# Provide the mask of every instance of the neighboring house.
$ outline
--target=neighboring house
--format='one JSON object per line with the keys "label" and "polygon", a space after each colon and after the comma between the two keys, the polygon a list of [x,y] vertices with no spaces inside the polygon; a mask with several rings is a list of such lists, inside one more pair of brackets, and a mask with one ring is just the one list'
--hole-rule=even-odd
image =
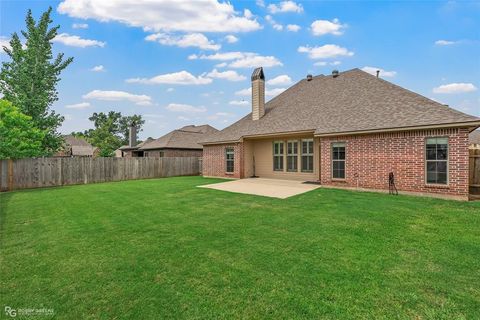
{"label": "neighboring house", "polygon": [[480,125],[480,119],[463,113],[357,69],[342,72],[334,71],[332,75],[308,76],[265,104],[265,78],[262,68],[257,68],[252,75],[252,112],[235,123],[203,140],[203,176],[238,178],[259,177],[315,181],[325,186],[389,190],[389,173],[393,173],[398,190],[428,194],[440,194],[459,199],[468,199],[468,134]]}
{"label": "neighboring house", "polygon": [[120,149],[126,157],[132,156],[143,157],[202,157],[202,145],[198,143],[206,138],[211,134],[217,132],[218,130],[208,125],[203,125],[197,126],[193,125],[189,125],[173,131],[157,139],[146,141],[133,147],[127,146],[120,148]]}
{"label": "neighboring house", "polygon": [[469,136],[469,139],[470,149],[480,149],[480,130],[476,130],[472,132],[471,132]]}
{"label": "neighboring house", "polygon": [[90,143],[88,143],[85,139],[71,135],[63,136],[65,142],[61,150],[57,152],[54,156],[59,157],[93,157],[98,155],[98,148],[93,147]]}

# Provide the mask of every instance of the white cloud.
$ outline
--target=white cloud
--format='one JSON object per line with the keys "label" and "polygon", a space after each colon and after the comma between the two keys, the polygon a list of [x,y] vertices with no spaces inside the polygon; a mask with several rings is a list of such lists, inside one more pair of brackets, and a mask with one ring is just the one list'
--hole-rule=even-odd
{"label": "white cloud", "polygon": [[311,30],[314,36],[321,36],[327,34],[339,35],[343,34],[343,32],[346,26],[341,24],[338,19],[335,19],[331,21],[325,20],[318,20],[314,21],[311,25]]}
{"label": "white cloud", "polygon": [[234,60],[227,66],[234,68],[247,68],[258,67],[260,66],[265,67],[282,66],[283,64],[276,57],[272,56],[261,56],[256,53],[248,52],[226,52],[222,53],[217,53],[209,55],[192,55],[187,58],[193,60],[197,59],[212,60],[227,61]]}
{"label": "white cloud", "polygon": [[191,105],[185,104],[169,103],[171,104],[167,105],[166,109],[173,112],[190,113],[198,113],[207,111],[205,107],[201,106],[197,107]]}
{"label": "white cloud", "polygon": [[441,85],[433,89],[434,94],[435,93],[446,94],[465,93],[472,92],[477,90],[477,87],[471,83],[450,83],[452,84]]}
{"label": "white cloud", "polygon": [[214,114],[206,117],[207,120],[218,120],[224,118],[230,118],[235,116],[236,115],[232,113],[222,112],[218,112]]}
{"label": "white cloud", "polygon": [[341,64],[341,61],[334,61],[330,63],[332,66],[336,66]]}
{"label": "white cloud", "polygon": [[94,66],[93,68],[89,69],[94,72],[101,72],[106,71],[103,65],[97,65],[99,66]]}
{"label": "white cloud", "polygon": [[94,90],[82,96],[82,98],[86,99],[90,99],[108,101],[129,101],[134,103],[138,105],[152,105],[152,100],[150,96],[133,94],[127,92],[121,91],[112,91]]}
{"label": "white cloud", "polygon": [[73,23],[72,26],[73,29],[88,29],[89,25],[86,23]]}
{"label": "white cloud", "polygon": [[298,4],[293,1],[283,1],[278,4],[278,5],[274,4],[270,4],[268,7],[269,12],[273,14],[277,13],[290,12],[300,13],[303,12],[303,8],[301,4]]}
{"label": "white cloud", "polygon": [[65,0],[59,4],[57,9],[59,13],[68,15],[75,18],[88,19],[94,19],[102,22],[115,21],[131,26],[140,27],[147,31],[158,31],[205,32],[244,32],[257,30],[261,28],[260,24],[246,12],[241,16],[229,2],[220,2],[212,0],[179,1],[159,0],[155,1],[147,0],[123,0],[107,1],[85,0]]}
{"label": "white cloud", "polygon": [[398,73],[395,71],[387,71],[383,69],[375,67],[366,66],[361,69],[362,70],[376,76],[376,73],[378,69],[380,72],[380,77],[393,77]]}
{"label": "white cloud", "polygon": [[260,66],[264,67],[268,67],[281,66],[283,65],[276,57],[272,56],[249,55],[248,55],[243,58],[236,60],[229,64],[229,67],[236,68],[249,68],[260,67]]}
{"label": "white cloud", "polygon": [[173,92],[174,90],[174,88],[169,88],[165,91],[169,92]]}
{"label": "white cloud", "polygon": [[246,54],[253,54],[255,53],[237,52],[226,52],[222,53],[217,53],[209,55],[203,55],[199,56],[194,54],[189,56],[188,59],[191,60],[199,59],[210,60],[228,61],[231,60],[243,58]]}
{"label": "white cloud", "polygon": [[248,88],[244,88],[246,89],[239,90],[235,92],[235,95],[240,96],[251,96],[251,89],[250,87]]}
{"label": "white cloud", "polygon": [[353,56],[354,54],[353,52],[349,51],[345,48],[332,44],[329,44],[317,47],[300,46],[297,51],[301,53],[307,53],[311,59],[322,59],[335,58],[341,56]]}
{"label": "white cloud", "polygon": [[215,67],[220,68],[226,67],[227,65],[227,63],[225,62],[217,64],[216,63]]}
{"label": "white cloud", "polygon": [[83,48],[88,47],[104,47],[106,43],[101,41],[88,39],[83,39],[78,36],[74,35],[70,35],[66,33],[61,33],[51,40],[53,42],[58,42],[68,46],[79,47]]}
{"label": "white cloud", "polygon": [[197,77],[186,71],[182,71],[178,72],[160,75],[150,78],[135,78],[127,79],[126,82],[129,83],[155,84],[165,84],[188,85],[203,85],[211,83],[212,79],[201,76]]}
{"label": "white cloud", "polygon": [[435,45],[441,46],[445,46],[452,45],[458,43],[455,41],[441,40],[437,40],[436,42],[435,40]]}
{"label": "white cloud", "polygon": [[265,95],[268,96],[272,97],[276,96],[286,90],[288,88],[276,88],[274,89],[268,89],[265,91]]}
{"label": "white cloud", "polygon": [[281,75],[267,81],[267,85],[275,86],[280,85],[289,85],[292,83],[292,79],[287,75]]}
{"label": "white cloud", "polygon": [[92,105],[88,102],[81,102],[76,104],[66,105],[65,108],[70,109],[84,109],[92,107],[90,106]]}
{"label": "white cloud", "polygon": [[191,119],[184,116],[178,116],[177,119],[183,121],[191,121],[189,120]]}
{"label": "white cloud", "polygon": [[265,3],[264,0],[256,0],[256,5],[260,7],[265,7]]}
{"label": "white cloud", "polygon": [[299,25],[293,24],[288,24],[286,28],[287,28],[288,31],[294,32],[298,32],[301,28]]}
{"label": "white cloud", "polygon": [[9,49],[11,49],[10,44],[10,39],[6,37],[2,36],[0,36],[0,53],[5,53],[3,49],[3,47],[5,47]]}
{"label": "white cloud", "polygon": [[226,36],[225,37],[225,41],[227,41],[229,43],[235,43],[239,41],[239,39],[233,35],[228,35]]}
{"label": "white cloud", "polygon": [[210,40],[204,35],[200,33],[195,33],[179,36],[174,36],[164,33],[157,33],[146,36],[144,40],[157,42],[164,45],[174,46],[183,47],[181,48],[190,47],[197,47],[201,49],[208,50],[212,50],[216,51],[220,49],[222,45],[216,44]]}
{"label": "white cloud", "polygon": [[209,73],[205,76],[212,78],[223,79],[230,81],[241,81],[246,79],[246,77],[237,73],[236,71],[230,70],[229,70],[222,72],[218,72],[216,68]]}
{"label": "white cloud", "polygon": [[265,16],[266,21],[267,21],[271,24],[274,29],[278,31],[282,31],[283,29],[283,25],[279,24],[269,15]]}
{"label": "white cloud", "polygon": [[341,64],[341,61],[334,61],[330,62],[324,61],[318,61],[313,64],[315,66],[328,66],[326,65],[336,66]]}
{"label": "white cloud", "polygon": [[245,100],[233,100],[229,102],[229,105],[240,106],[246,106],[250,105],[250,102]]}

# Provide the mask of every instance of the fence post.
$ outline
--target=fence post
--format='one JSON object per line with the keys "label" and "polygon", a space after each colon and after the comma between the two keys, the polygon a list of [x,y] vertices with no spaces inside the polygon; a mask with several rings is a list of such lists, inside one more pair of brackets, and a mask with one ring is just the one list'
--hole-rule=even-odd
{"label": "fence post", "polygon": [[13,161],[14,160],[10,159],[8,161],[8,185],[7,190],[9,191],[13,190],[13,176],[14,178],[13,171]]}

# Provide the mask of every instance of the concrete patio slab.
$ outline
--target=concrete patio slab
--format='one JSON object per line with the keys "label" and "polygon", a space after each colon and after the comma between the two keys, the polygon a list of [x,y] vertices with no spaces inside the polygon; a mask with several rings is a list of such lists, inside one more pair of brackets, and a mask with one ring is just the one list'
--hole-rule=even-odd
{"label": "concrete patio slab", "polygon": [[243,179],[232,181],[199,186],[199,187],[231,192],[255,195],[278,198],[283,199],[319,188],[321,185],[310,184],[306,184],[301,181],[259,178],[250,178],[248,179]]}

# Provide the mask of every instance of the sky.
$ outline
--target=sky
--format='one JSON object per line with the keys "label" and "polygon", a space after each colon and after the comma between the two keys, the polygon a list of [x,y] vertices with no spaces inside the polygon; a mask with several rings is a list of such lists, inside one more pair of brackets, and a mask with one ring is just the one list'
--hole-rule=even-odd
{"label": "sky", "polygon": [[[226,127],[250,112],[250,75],[255,67],[264,66],[267,101],[309,74],[330,74],[335,68],[341,72],[357,67],[371,73],[381,69],[380,76],[384,79],[469,114],[480,116],[480,2],[386,1],[234,1],[198,0],[192,1],[110,0],[19,1],[0,0],[0,44],[7,45],[12,33],[25,29],[24,17],[29,8],[36,19],[51,5],[53,23],[61,26],[53,44],[54,52],[74,57],[74,62],[63,71],[58,87],[59,99],[52,108],[66,118],[60,132],[82,131],[93,126],[87,118],[94,112],[120,111],[123,115],[141,114],[146,121],[140,138],[159,137],[172,130],[190,124],[209,124],[219,129]],[[4,62],[8,55],[1,53],[0,58]]]}

